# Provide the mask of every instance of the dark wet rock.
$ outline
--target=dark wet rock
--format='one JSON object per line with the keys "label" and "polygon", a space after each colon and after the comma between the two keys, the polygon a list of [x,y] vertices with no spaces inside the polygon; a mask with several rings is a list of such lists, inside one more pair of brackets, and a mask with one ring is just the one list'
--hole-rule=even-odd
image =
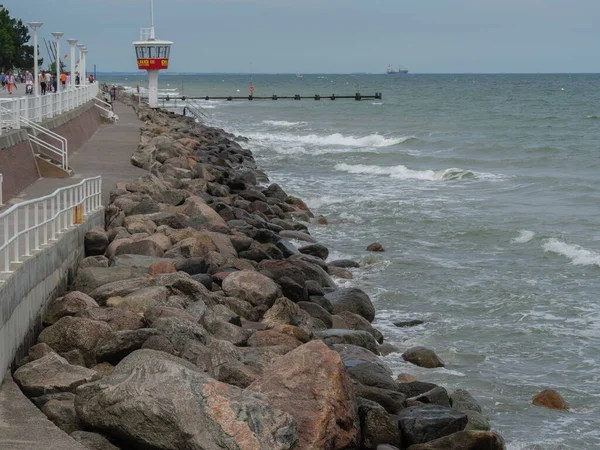
{"label": "dark wet rock", "polygon": [[277,284],[281,287],[282,292],[285,297],[295,302],[302,302],[308,300],[308,291],[305,285],[298,283],[292,279],[288,277],[282,277],[277,280]]}
{"label": "dark wet rock", "polygon": [[375,364],[358,360],[346,360],[344,363],[348,375],[355,380],[366,386],[370,386],[390,390],[396,390],[396,384],[389,372],[389,369],[382,368],[379,364]]}
{"label": "dark wet rock", "polygon": [[58,393],[42,395],[38,397],[29,398],[40,410],[49,400],[61,400],[74,401],[75,397],[75,394],[71,392],[58,392]]}
{"label": "dark wet rock", "polygon": [[207,258],[197,257],[190,258],[178,260],[175,264],[178,271],[182,271],[187,273],[190,275],[200,274],[207,273],[208,267],[209,265],[206,259]]}
{"label": "dark wet rock", "polygon": [[389,414],[396,414],[406,407],[406,396],[403,394],[394,390],[385,389],[369,386],[365,386],[354,380],[354,392],[357,397],[364,398],[374,402],[382,406]]}
{"label": "dark wet rock", "polygon": [[532,399],[532,404],[536,406],[546,407],[547,408],[561,410],[568,410],[569,408],[567,403],[558,391],[551,389],[547,389],[542,391],[535,395]]}
{"label": "dark wet rock", "polygon": [[86,256],[90,256],[103,255],[109,245],[109,241],[107,232],[103,228],[96,227],[86,233],[84,239],[84,244],[85,252]]}
{"label": "dark wet rock", "polygon": [[26,395],[33,397],[62,392],[72,392],[79,386],[85,383],[99,379],[100,377],[95,371],[82,367],[70,365],[66,360],[55,353],[51,353],[39,359],[31,362],[17,369],[13,376],[15,380]]}
{"label": "dark wet rock", "polygon": [[343,311],[348,311],[360,315],[370,322],[374,321],[375,315],[375,309],[368,295],[360,289],[356,288],[344,288],[324,295],[333,304],[333,313],[336,314]]}
{"label": "dark wet rock", "polygon": [[350,260],[335,260],[333,261],[327,262],[328,266],[344,268],[359,268],[360,266],[357,262]]}
{"label": "dark wet rock", "polygon": [[51,421],[59,428],[66,433],[70,433],[82,429],[83,425],[76,413],[74,405],[74,399],[66,400],[60,400],[54,399],[45,403],[41,410],[48,418]]}
{"label": "dark wet rock", "polygon": [[468,423],[465,429],[466,430],[490,431],[491,427],[489,421],[479,412],[472,410],[462,411],[468,416]]}
{"label": "dark wet rock", "polygon": [[287,240],[283,239],[281,239],[275,244],[280,251],[281,251],[284,258],[287,258],[291,256],[299,254],[299,252],[293,244]]}
{"label": "dark wet rock", "polygon": [[392,323],[396,326],[401,328],[408,327],[412,327],[424,324],[423,320],[414,319],[414,320],[399,321]]}
{"label": "dark wet rock", "polygon": [[400,445],[401,441],[401,436],[397,421],[394,417],[387,413],[383,407],[376,403],[362,398],[358,403],[358,413],[360,421],[361,433],[361,448],[370,449],[374,449],[380,444],[391,444]]}
{"label": "dark wet rock", "polygon": [[415,445],[410,446],[408,450],[504,450],[505,446],[504,439],[498,434],[494,432],[482,431],[460,431],[438,439],[433,440],[423,444]]}
{"label": "dark wet rock", "polygon": [[[324,291],[320,284],[316,281],[312,280],[307,280],[305,284],[306,287],[308,291],[309,296],[318,296],[323,297],[324,295]],[[330,310],[330,308],[326,308],[330,313],[332,309],[332,306]]]}
{"label": "dark wet rock", "polygon": [[483,411],[476,401],[468,391],[460,389],[453,392],[450,396],[452,408],[460,411],[464,411],[471,410],[476,411],[480,413]]}
{"label": "dark wet rock", "polygon": [[101,429],[110,435],[117,435],[133,443],[137,447],[176,450],[187,448],[224,448],[233,449],[264,448],[285,450],[294,448],[298,438],[295,421],[287,414],[274,408],[264,397],[217,381],[200,372],[195,365],[158,351],[138,350],[124,359],[110,376],[81,388],[77,391],[76,406],[78,414],[91,429]]}
{"label": "dark wet rock", "polygon": [[438,386],[426,392],[409,399],[414,400],[424,404],[435,404],[449,408],[450,408],[450,398],[447,392],[443,387]]}
{"label": "dark wet rock", "polygon": [[160,334],[160,335],[153,336],[147,339],[142,346],[142,349],[145,349],[159,351],[174,355],[179,353],[175,348],[172,342],[164,335]]}
{"label": "dark wet rock", "polygon": [[194,274],[196,275],[192,275],[192,279],[197,282],[201,283],[203,285],[208,289],[212,289],[212,276],[211,276],[207,274]]}
{"label": "dark wet rock", "polygon": [[437,405],[427,405],[418,407],[410,407],[405,409],[398,414],[400,429],[401,427],[405,445],[420,444],[428,442],[463,430],[467,424],[468,419],[464,413]]}
{"label": "dark wet rock", "polygon": [[398,383],[397,388],[398,391],[403,393],[409,398],[415,397],[431,390],[437,387],[437,385],[432,383],[416,381],[406,383]]}
{"label": "dark wet rock", "polygon": [[380,355],[382,356],[386,356],[393,353],[399,353],[400,349],[397,347],[389,343],[384,343],[379,345],[378,350]]}
{"label": "dark wet rock", "polygon": [[99,342],[96,348],[96,358],[98,362],[108,362],[114,365],[118,364],[122,359],[132,352],[141,348],[147,339],[160,334],[158,331],[151,329],[141,329],[137,330],[132,330],[118,331],[114,332]]}
{"label": "dark wet rock", "polygon": [[279,236],[289,239],[297,240],[314,244],[316,244],[316,240],[313,237],[306,233],[298,231],[284,230],[279,232]]}
{"label": "dark wet rock", "polygon": [[361,330],[366,331],[373,335],[373,336],[379,344],[383,343],[384,338],[381,332],[375,328],[370,324],[368,320],[357,314],[355,314],[349,311],[341,311],[336,314],[342,318],[347,325],[347,328],[353,330]]}
{"label": "dark wet rock", "polygon": [[326,260],[329,255],[329,249],[323,245],[319,244],[312,244],[308,245],[302,247],[298,249],[300,253],[309,255],[317,257]]}
{"label": "dark wet rock", "polygon": [[371,334],[365,331],[351,330],[329,329],[331,330],[320,331],[315,334],[317,338],[322,340],[328,344],[347,344],[354,345],[365,348],[374,353],[377,351],[377,343]]}
{"label": "dark wet rock", "polygon": [[266,251],[262,249],[258,248],[253,248],[239,253],[239,257],[253,261],[259,262],[265,260],[272,259]]}
{"label": "dark wet rock", "polygon": [[332,322],[331,314],[318,304],[310,302],[301,301],[298,302],[298,306],[305,311],[312,317],[321,320],[327,328],[331,328]]}
{"label": "dark wet rock", "polygon": [[381,244],[377,242],[371,244],[367,247],[367,251],[376,252],[384,252],[385,250]]}
{"label": "dark wet rock", "polygon": [[437,356],[433,350],[424,347],[418,346],[410,349],[404,352],[402,356],[404,360],[411,363],[421,367],[427,368],[431,368],[444,367],[443,361]]}

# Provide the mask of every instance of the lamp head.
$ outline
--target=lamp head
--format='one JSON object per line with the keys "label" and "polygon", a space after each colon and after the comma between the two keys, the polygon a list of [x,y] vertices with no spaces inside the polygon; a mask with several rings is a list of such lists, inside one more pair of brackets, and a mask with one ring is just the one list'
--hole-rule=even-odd
{"label": "lamp head", "polygon": [[28,25],[34,30],[36,30],[40,28],[43,24],[43,22],[29,22]]}
{"label": "lamp head", "polygon": [[60,39],[64,34],[63,32],[53,32],[51,33],[56,39]]}
{"label": "lamp head", "polygon": [[71,46],[75,45],[78,41],[78,39],[67,39],[67,41]]}

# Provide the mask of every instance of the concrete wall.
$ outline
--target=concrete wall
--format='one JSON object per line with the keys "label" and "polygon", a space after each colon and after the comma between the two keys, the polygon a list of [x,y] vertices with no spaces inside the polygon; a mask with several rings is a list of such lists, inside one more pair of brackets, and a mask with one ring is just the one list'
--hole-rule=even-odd
{"label": "concrete wall", "polygon": [[34,345],[38,335],[42,328],[42,319],[49,301],[61,295],[72,280],[78,263],[84,255],[84,235],[94,227],[104,225],[104,208],[90,216],[84,224],[72,228],[61,235],[59,240],[23,262],[6,282],[0,284],[0,381],[9,365],[25,356],[30,346]]}
{"label": "concrete wall", "polygon": [[40,176],[35,157],[30,143],[28,139],[26,130],[16,130],[0,136],[0,171],[3,175],[2,192],[2,196],[4,203],[6,201],[37,180]]}

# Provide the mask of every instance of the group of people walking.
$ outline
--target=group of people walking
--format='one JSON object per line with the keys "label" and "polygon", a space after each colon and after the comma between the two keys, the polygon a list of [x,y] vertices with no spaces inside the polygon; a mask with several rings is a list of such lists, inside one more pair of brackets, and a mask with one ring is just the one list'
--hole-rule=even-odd
{"label": "group of people walking", "polygon": [[[21,84],[26,84],[25,93],[31,95],[34,93],[34,75],[27,71],[19,76],[14,75],[12,71],[8,70],[6,74],[3,71],[0,75],[0,81],[2,86],[2,90],[8,90],[9,95],[13,95],[13,90],[18,90],[17,81]],[[43,96],[47,93],[54,93],[58,92],[58,81],[55,74],[48,71],[41,71],[38,81],[40,92]],[[60,83],[63,90],[71,83],[71,72],[60,74]],[[77,72],[74,79],[76,87],[81,84],[81,79],[79,73]],[[87,80],[92,84],[94,81],[94,77],[91,73]]]}

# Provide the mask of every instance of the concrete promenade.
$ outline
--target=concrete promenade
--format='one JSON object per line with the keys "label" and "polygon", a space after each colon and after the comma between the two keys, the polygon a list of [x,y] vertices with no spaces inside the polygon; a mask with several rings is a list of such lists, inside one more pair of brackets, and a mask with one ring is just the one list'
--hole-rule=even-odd
{"label": "concrete promenade", "polygon": [[[115,103],[114,110],[120,120],[115,124],[103,124],[82,148],[71,156],[70,165],[75,173],[74,178],[60,179],[43,178],[34,183],[15,197],[7,201],[8,206],[23,201],[48,195],[58,188],[78,183],[83,178],[102,175],[103,181],[103,205],[107,204],[110,192],[118,182],[129,181],[147,172],[130,164],[130,156],[138,147],[140,135],[140,123],[135,113],[131,108],[120,103]],[[0,388],[0,450],[84,450],[84,448],[52,424],[20,391],[8,374]]]}

